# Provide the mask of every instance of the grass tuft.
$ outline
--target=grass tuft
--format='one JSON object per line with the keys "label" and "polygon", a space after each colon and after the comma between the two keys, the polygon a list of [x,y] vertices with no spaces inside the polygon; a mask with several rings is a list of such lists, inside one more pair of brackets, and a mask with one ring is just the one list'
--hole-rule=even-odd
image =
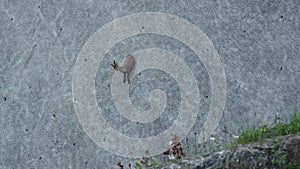
{"label": "grass tuft", "polygon": [[277,124],[273,127],[269,127],[266,125],[263,126],[258,128],[259,127],[253,127],[248,129],[241,133],[241,134],[237,140],[233,142],[233,145],[242,144],[247,144],[245,143],[260,141],[266,139],[273,138],[278,136],[282,136],[290,134],[292,134],[300,132],[300,113],[297,113],[295,118],[289,123],[287,124],[283,123],[279,123]]}

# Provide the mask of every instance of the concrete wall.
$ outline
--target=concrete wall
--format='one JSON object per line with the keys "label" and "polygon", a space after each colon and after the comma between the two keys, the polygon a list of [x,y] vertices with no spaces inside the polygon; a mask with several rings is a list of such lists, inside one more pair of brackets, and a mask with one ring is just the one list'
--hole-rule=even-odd
{"label": "concrete wall", "polygon": [[[103,26],[123,16],[139,12],[160,12],[175,15],[185,19],[200,29],[207,36],[214,46],[224,67],[226,80],[226,105],[218,127],[214,133],[221,135],[224,128],[236,135],[249,126],[267,124],[273,124],[277,118],[287,122],[300,108],[300,37],[299,14],[300,0],[267,0],[263,1],[231,0],[203,0],[125,1],[83,0],[63,1],[49,0],[45,1],[13,0],[1,0],[0,5],[0,151],[0,168],[117,168],[116,163],[120,160],[132,160],[107,151],[95,143],[85,132],[76,115],[72,94],[72,79],[76,61],[83,46],[92,35]],[[190,68],[197,82],[200,96],[198,118],[187,136],[192,138],[195,132],[200,133],[210,108],[212,92],[209,75],[202,62],[189,46],[173,38],[158,34],[141,34],[124,39],[115,45],[105,56],[97,71],[95,92],[98,104],[107,123],[117,131],[131,137],[147,137],[156,135],[171,127],[179,113],[181,97],[177,81],[167,73],[158,69],[147,69],[132,77],[129,93],[132,104],[137,110],[144,111],[150,108],[149,93],[154,89],[160,89],[166,92],[166,107],[159,118],[148,124],[135,123],[125,118],[117,111],[111,96],[112,77],[114,73],[121,79],[121,74],[114,71],[109,64],[115,59],[120,62],[129,53],[148,48],[161,48],[180,56]]]}

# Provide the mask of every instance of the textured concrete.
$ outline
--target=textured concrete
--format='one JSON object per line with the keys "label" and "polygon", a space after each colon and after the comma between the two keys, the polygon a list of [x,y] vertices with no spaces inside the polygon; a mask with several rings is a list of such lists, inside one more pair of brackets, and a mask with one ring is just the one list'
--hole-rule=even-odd
{"label": "textured concrete", "polygon": [[[74,107],[72,95],[72,78],[76,60],[81,49],[90,36],[104,25],[120,17],[137,12],[161,12],[176,15],[185,19],[197,26],[208,36],[217,51],[225,69],[226,79],[226,106],[220,123],[215,133],[221,136],[223,127],[236,135],[248,126],[259,125],[264,123],[271,124],[279,118],[285,121],[291,118],[295,112],[300,111],[300,33],[299,16],[300,0],[250,1],[235,0],[229,1],[194,0],[134,1],[102,1],[90,0],[58,1],[0,0],[0,160],[0,168],[116,168],[118,160],[127,161],[133,160],[118,156],[106,151],[93,142],[84,131],[77,118]],[[120,62],[125,55],[145,48],[160,48],[181,56],[193,72],[198,84],[200,96],[200,109],[196,122],[188,137],[193,137],[195,132],[200,133],[210,105],[211,99],[210,81],[209,76],[202,62],[190,48],[175,39],[157,34],[143,34],[128,38],[116,44],[105,57],[104,61],[100,63],[95,82],[97,103],[104,110],[102,115],[115,130],[132,137],[144,137],[153,136],[163,131],[172,125],[179,112],[180,95],[177,84],[173,77],[158,69],[146,69],[133,78],[129,88],[131,101],[137,110],[144,111],[150,108],[149,95],[153,89],[160,89],[166,92],[166,108],[159,118],[150,123],[138,124],[123,118],[116,110],[110,96],[111,77],[114,72],[109,65],[114,58]],[[101,99],[103,95],[108,97]]]}

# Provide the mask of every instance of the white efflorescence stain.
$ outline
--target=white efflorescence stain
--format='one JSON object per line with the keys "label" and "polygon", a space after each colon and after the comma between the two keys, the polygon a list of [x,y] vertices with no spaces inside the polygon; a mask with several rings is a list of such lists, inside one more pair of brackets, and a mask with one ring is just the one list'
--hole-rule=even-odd
{"label": "white efflorescence stain", "polygon": [[[98,67],[101,61],[114,45],[123,40],[132,36],[144,33],[151,33],[163,35],[176,39],[189,47],[200,59],[203,63],[208,73],[210,80],[212,97],[209,112],[203,128],[199,138],[200,143],[206,141],[217,126],[221,118],[224,109],[226,96],[226,82],[224,69],[217,52],[208,38],[200,29],[185,19],[170,14],[154,12],[147,12],[145,13],[137,13],[125,16],[111,22],[105,25],[93,34],[87,41],[83,47],[77,59],[73,76],[72,89],[76,114],[79,121],[87,135],[98,145],[104,149],[114,154],[126,157],[138,158],[147,150],[151,150],[151,155],[157,155],[169,148],[169,143],[171,134],[176,134],[179,138],[183,138],[189,133],[195,122],[199,111],[200,101],[200,95],[196,80],[189,66],[180,58],[171,52],[162,49],[154,48],[150,48],[137,51],[131,54],[135,57],[136,65],[130,76],[132,77],[146,69],[152,68],[159,69],[165,72],[175,79],[180,89],[181,100],[179,113],[177,118],[168,129],[163,132],[151,137],[141,138],[129,137],[112,128],[101,115],[102,111],[97,104],[95,90],[95,81]],[[129,98],[129,86],[122,83],[122,78],[118,78],[115,73],[112,78],[111,87],[112,99],[119,113],[124,117],[131,121],[143,123],[148,123],[153,121],[159,117],[165,108],[166,104],[166,96],[164,92],[158,89],[151,91],[149,98],[151,108],[142,113],[133,106]],[[176,68],[172,65],[178,65]]]}

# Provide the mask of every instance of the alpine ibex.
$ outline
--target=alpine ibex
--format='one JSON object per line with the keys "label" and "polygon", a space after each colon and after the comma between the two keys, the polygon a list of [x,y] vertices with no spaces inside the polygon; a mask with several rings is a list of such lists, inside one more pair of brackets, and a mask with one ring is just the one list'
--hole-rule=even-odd
{"label": "alpine ibex", "polygon": [[124,78],[123,83],[127,82],[126,81],[126,74],[127,76],[128,84],[130,84],[130,82],[129,75],[133,67],[134,61],[133,55],[129,54],[126,58],[123,66],[119,66],[117,62],[116,64],[115,60],[112,65],[111,63],[111,65],[114,69],[123,73],[124,74]]}

